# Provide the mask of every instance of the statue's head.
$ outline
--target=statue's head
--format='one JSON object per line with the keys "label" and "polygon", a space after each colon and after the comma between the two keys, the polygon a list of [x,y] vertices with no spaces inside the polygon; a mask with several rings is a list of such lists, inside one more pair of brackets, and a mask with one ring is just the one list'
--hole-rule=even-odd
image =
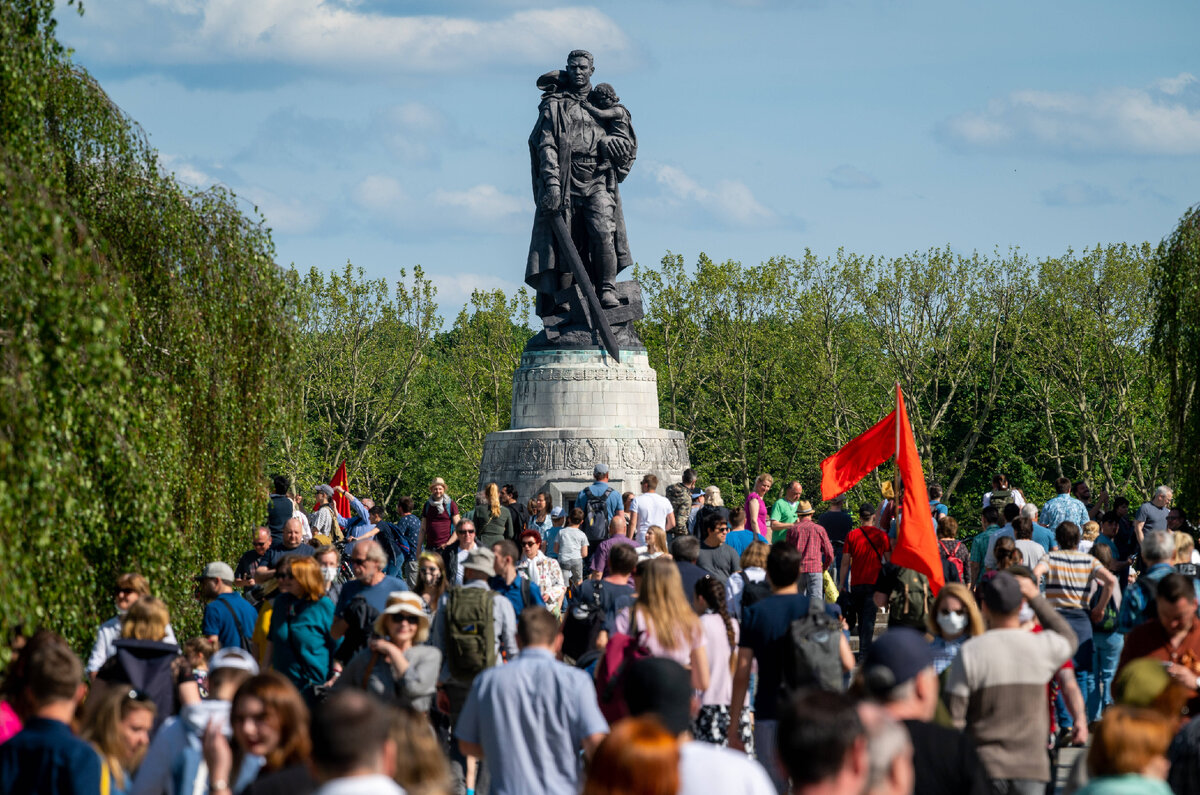
{"label": "statue's head", "polygon": [[594,71],[594,60],[592,54],[584,50],[573,50],[568,56],[565,72],[567,85],[574,88],[579,89],[587,86]]}
{"label": "statue's head", "polygon": [[604,83],[599,83],[590,92],[588,96],[588,102],[594,106],[601,109],[607,109],[612,107],[617,104],[620,100],[614,89],[610,84]]}

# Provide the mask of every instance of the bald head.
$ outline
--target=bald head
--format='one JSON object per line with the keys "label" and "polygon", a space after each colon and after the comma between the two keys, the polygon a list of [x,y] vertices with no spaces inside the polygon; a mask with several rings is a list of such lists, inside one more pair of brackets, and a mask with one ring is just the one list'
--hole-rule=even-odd
{"label": "bald head", "polygon": [[610,537],[622,536],[626,534],[627,523],[623,515],[619,514],[610,519],[609,528],[609,533]]}
{"label": "bald head", "polygon": [[284,547],[290,549],[297,547],[302,543],[303,535],[303,525],[301,521],[298,517],[292,517],[286,521],[283,528],[282,537]]}

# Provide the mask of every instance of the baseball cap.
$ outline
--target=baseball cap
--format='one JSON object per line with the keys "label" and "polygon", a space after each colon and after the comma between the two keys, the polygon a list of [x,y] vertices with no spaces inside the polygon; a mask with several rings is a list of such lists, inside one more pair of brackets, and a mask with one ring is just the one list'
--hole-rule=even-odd
{"label": "baseball cap", "polygon": [[993,612],[1006,615],[1016,612],[1020,607],[1023,600],[1019,584],[1014,576],[1006,571],[1000,571],[982,583],[980,590],[983,603]]}
{"label": "baseball cap", "polygon": [[231,584],[234,582],[235,578],[232,568],[224,562],[217,561],[215,562],[210,562],[195,579],[202,579],[215,578]]}
{"label": "baseball cap", "polygon": [[257,675],[260,670],[257,662],[251,653],[239,647],[223,647],[214,653],[209,662],[209,670],[214,671],[220,668],[231,668],[249,671],[252,675]]}
{"label": "baseball cap", "polygon": [[863,659],[863,680],[872,692],[883,694],[912,679],[921,671],[934,665],[933,652],[923,633],[915,629],[906,627],[896,627],[888,630],[873,642]]}
{"label": "baseball cap", "polygon": [[603,463],[597,463],[594,467],[593,472],[599,474],[609,474],[609,468],[607,464]]}
{"label": "baseball cap", "polygon": [[623,680],[625,700],[631,715],[637,716],[649,713],[658,719],[670,733],[679,734],[689,729],[691,722],[690,712],[692,692],[690,672],[676,661],[658,657],[647,657],[632,662],[627,669]]}
{"label": "baseball cap", "polygon": [[491,549],[479,547],[477,547],[469,551],[465,561],[462,566],[463,569],[471,569],[490,576],[495,576],[495,556]]}
{"label": "baseball cap", "polygon": [[552,509],[550,514],[551,518],[558,518],[563,517],[565,513],[564,509],[560,506],[556,506]]}
{"label": "baseball cap", "polygon": [[324,494],[331,498],[334,494],[332,487],[327,484],[322,483],[314,486],[313,491]]}

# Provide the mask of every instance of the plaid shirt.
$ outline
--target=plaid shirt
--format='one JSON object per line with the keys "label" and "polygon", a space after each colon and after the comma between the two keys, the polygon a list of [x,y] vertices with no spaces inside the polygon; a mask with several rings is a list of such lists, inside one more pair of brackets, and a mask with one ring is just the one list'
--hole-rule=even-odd
{"label": "plaid shirt", "polygon": [[833,562],[834,554],[830,541],[824,528],[806,515],[788,530],[786,538],[787,542],[796,546],[801,554],[801,573],[821,573]]}

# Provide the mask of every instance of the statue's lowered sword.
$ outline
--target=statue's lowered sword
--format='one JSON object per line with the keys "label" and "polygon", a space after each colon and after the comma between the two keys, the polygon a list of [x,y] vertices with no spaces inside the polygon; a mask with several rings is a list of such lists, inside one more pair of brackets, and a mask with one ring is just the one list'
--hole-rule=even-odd
{"label": "statue's lowered sword", "polygon": [[615,361],[620,362],[620,351],[615,337],[590,279],[585,270],[582,262],[572,240],[563,215],[557,212],[550,215],[550,222],[561,253],[566,258],[573,277],[588,304],[594,328],[598,330],[605,348]]}

